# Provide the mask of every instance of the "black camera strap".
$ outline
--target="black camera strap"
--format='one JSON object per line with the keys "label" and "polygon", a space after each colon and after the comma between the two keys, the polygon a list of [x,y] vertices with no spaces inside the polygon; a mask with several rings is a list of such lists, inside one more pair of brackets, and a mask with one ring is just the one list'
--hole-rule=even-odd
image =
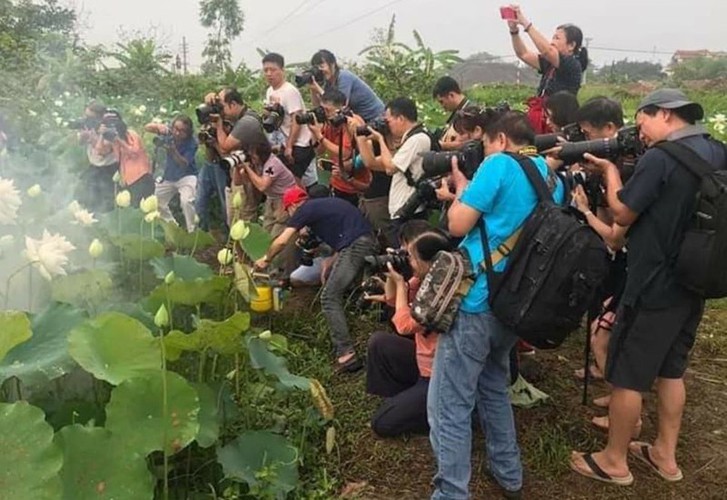
{"label": "black camera strap", "polygon": [[[404,139],[399,146],[400,149],[411,137],[421,133],[425,134],[429,137],[430,141],[430,151],[432,148],[433,142],[434,140],[429,133],[423,124],[418,123],[407,133]],[[416,182],[409,167],[403,173],[406,179],[407,183],[410,187],[416,187]]]}

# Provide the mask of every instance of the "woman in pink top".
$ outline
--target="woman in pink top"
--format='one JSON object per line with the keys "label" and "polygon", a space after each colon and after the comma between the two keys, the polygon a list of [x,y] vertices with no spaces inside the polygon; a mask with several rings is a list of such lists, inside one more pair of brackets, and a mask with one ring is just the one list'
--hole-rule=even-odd
{"label": "woman in pink top", "polygon": [[154,193],[154,181],[152,175],[152,168],[141,137],[134,131],[129,129],[118,112],[110,109],[104,116],[99,132],[99,138],[95,148],[99,155],[112,149],[119,160],[119,170],[122,182],[122,188],[127,190],[131,193],[132,205],[136,206],[142,198],[150,196]]}
{"label": "woman in pink top", "polygon": [[[438,338],[436,333],[428,332],[411,317],[410,304],[436,253],[441,250],[451,250],[452,244],[445,234],[437,229],[426,228],[407,243],[402,242],[402,247],[408,251],[412,277],[407,280],[389,264],[389,271],[386,275],[385,300],[394,307],[395,311],[392,321],[397,334],[380,332],[374,333],[369,341],[367,360],[367,392],[387,398],[372,417],[372,430],[381,437],[392,437],[407,433],[426,433],[429,429],[427,421],[426,401],[433,360]],[[406,231],[406,223],[402,228],[402,234]]]}

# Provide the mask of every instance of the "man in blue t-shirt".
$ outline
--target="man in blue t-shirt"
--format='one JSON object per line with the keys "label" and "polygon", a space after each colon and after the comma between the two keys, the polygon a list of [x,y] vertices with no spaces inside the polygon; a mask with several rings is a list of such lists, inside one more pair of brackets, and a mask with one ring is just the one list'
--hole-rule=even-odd
{"label": "man in blue t-shirt", "polygon": [[192,233],[196,226],[196,216],[195,205],[197,178],[197,172],[195,157],[198,147],[197,142],[193,135],[193,124],[190,118],[185,115],[178,115],[169,126],[152,123],[145,126],[146,131],[158,134],[157,147],[165,150],[166,156],[164,172],[161,181],[155,185],[155,194],[158,200],[158,209],[163,220],[176,222],[169,208],[169,204],[174,195],[178,193],[180,197],[180,204],[185,220],[187,230]]}
{"label": "man in blue t-shirt", "polygon": [[[505,153],[524,153],[534,142],[534,131],[523,113],[510,112],[486,129],[484,140],[487,157],[469,184],[459,169],[453,166],[452,178],[455,184],[458,198],[448,210],[449,230],[454,237],[465,237],[460,246],[467,250],[478,277],[463,301],[451,330],[439,338],[428,396],[428,415],[431,432],[430,436],[438,468],[434,481],[435,490],[432,499],[468,498],[468,483],[470,478],[471,420],[472,409],[476,406],[485,431],[490,471],[509,497],[515,498],[522,487],[522,468],[511,406],[508,395],[509,377],[509,354],[518,338],[489,312],[487,276],[478,269],[484,257],[479,226],[480,219],[484,219],[493,261],[498,261],[494,269],[502,271],[508,259],[495,250],[518,230],[532,213],[537,203],[536,193],[517,161]],[[547,180],[556,201],[563,201],[564,186],[549,170],[543,158],[533,155],[533,160],[539,171]]]}
{"label": "man in blue t-shirt", "polygon": [[351,372],[362,368],[363,364],[355,354],[353,341],[350,335],[344,310],[345,293],[364,266],[364,257],[375,254],[376,246],[372,228],[361,212],[350,203],[339,198],[327,198],[309,199],[305,190],[299,187],[294,187],[286,191],[283,197],[283,206],[290,216],[286,228],[272,243],[266,254],[254,264],[257,268],[264,269],[288,244],[304,228],[332,248],[335,253],[324,263],[321,277],[324,284],[321,296],[322,309],[328,323],[337,358],[336,370]]}

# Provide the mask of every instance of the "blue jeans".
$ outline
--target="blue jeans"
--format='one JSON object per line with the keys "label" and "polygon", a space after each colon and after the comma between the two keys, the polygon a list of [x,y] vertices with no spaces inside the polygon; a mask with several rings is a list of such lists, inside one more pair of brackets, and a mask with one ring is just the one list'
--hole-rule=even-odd
{"label": "blue jeans", "polygon": [[435,488],[432,499],[443,500],[468,499],[468,488],[471,472],[472,413],[476,404],[485,437],[489,468],[499,485],[509,491],[519,490],[522,485],[522,467],[512,411],[508,395],[509,375],[509,352],[518,339],[490,313],[469,314],[460,310],[450,332],[439,337],[427,399],[427,409],[430,428],[430,438],[438,468],[433,481]]}
{"label": "blue jeans", "polygon": [[200,220],[199,227],[203,230],[208,231],[210,224],[210,217],[209,213],[210,205],[213,196],[217,195],[220,207],[220,220],[224,231],[227,232],[227,215],[225,201],[225,189],[228,184],[228,177],[226,172],[216,164],[210,163],[206,163],[199,171],[196,195],[195,210]]}

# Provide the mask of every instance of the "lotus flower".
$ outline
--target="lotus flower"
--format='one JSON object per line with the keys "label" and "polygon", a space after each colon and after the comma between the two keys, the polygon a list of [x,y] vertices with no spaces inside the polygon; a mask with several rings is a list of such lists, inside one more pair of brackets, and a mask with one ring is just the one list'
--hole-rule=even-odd
{"label": "lotus flower", "polygon": [[88,250],[89,255],[94,259],[98,258],[103,254],[104,248],[102,244],[98,239],[94,239],[91,243]]}
{"label": "lotus flower", "polygon": [[139,205],[139,207],[143,212],[148,214],[157,210],[158,208],[158,198],[154,195],[142,199]]}
{"label": "lotus flower", "polygon": [[121,208],[126,208],[130,206],[131,202],[131,194],[127,189],[118,193],[116,197],[116,204]]}
{"label": "lotus flower", "polygon": [[29,188],[26,192],[29,197],[34,198],[38,196],[42,193],[41,186],[40,188],[39,184],[35,184]]}
{"label": "lotus flower", "polygon": [[169,315],[167,309],[163,303],[159,308],[157,312],[154,317],[154,322],[157,327],[161,328],[165,327],[169,325]]}
{"label": "lotus flower", "polygon": [[26,236],[26,249],[24,254],[28,261],[32,263],[46,280],[50,281],[54,275],[66,275],[65,267],[68,263],[68,258],[67,254],[76,247],[66,240],[67,239],[59,234],[51,234],[44,229],[42,238],[38,240]]}
{"label": "lotus flower", "polygon": [[231,250],[227,248],[224,248],[219,251],[217,255],[218,261],[223,266],[231,264],[233,261],[233,254]]}
{"label": "lotus flower", "polygon": [[249,227],[242,220],[238,220],[230,229],[230,236],[233,240],[238,241],[242,240],[249,235],[250,231]]}
{"label": "lotus flower", "polygon": [[160,212],[156,210],[153,211],[148,213],[144,216],[144,220],[148,223],[151,223],[155,220],[161,216]]}
{"label": "lotus flower", "polygon": [[15,188],[13,180],[0,178],[0,225],[5,224],[13,224],[17,216],[17,211],[22,204],[19,191]]}
{"label": "lotus flower", "polygon": [[85,209],[83,209],[73,213],[74,219],[75,217],[75,222],[81,225],[86,227],[90,226],[95,223],[98,222],[92,213]]}

